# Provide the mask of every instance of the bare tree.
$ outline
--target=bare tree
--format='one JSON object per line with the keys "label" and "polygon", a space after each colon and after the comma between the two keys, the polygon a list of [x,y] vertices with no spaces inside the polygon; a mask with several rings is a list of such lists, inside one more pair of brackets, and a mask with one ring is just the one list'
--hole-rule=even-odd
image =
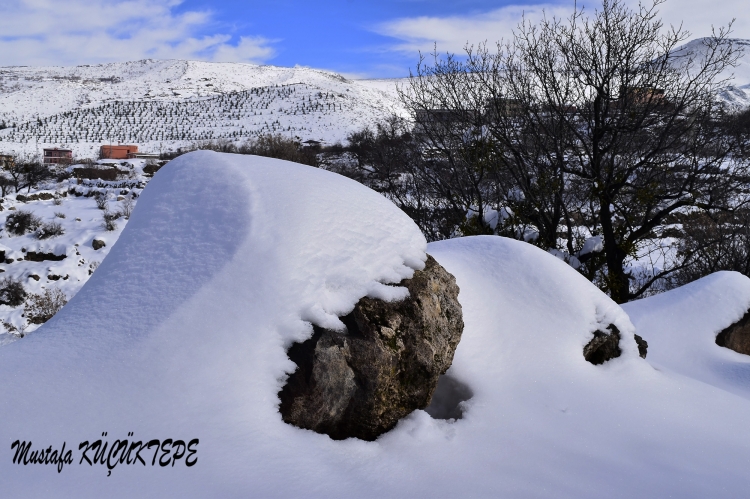
{"label": "bare tree", "polygon": [[[726,112],[717,103],[718,94],[726,84],[725,72],[736,64],[740,49],[728,38],[729,26],[708,37],[683,46],[689,35],[680,27],[666,29],[656,15],[660,0],[630,10],[622,0],[605,0],[591,16],[578,6],[569,19],[544,18],[536,25],[523,21],[510,41],[498,43],[495,50],[468,47],[462,59],[432,53],[432,65],[426,65],[424,57],[400,95],[421,128],[425,146],[450,161],[463,181],[473,186],[477,210],[486,202],[505,207],[510,215],[503,226],[509,234],[524,235],[523,227],[534,227],[538,246],[565,251],[584,273],[620,303],[644,295],[687,263],[660,236],[668,227],[671,214],[692,211],[730,211],[740,206],[746,166],[734,153],[738,144],[721,126]],[[647,271],[634,269],[634,263],[652,262]],[[483,176],[489,179],[484,185],[476,181]]]}

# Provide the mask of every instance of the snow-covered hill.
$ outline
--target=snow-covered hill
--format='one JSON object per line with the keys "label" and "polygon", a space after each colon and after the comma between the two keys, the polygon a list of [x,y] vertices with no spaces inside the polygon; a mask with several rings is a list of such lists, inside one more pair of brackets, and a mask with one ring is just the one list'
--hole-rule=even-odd
{"label": "snow-covered hill", "polygon": [[0,67],[0,123],[10,127],[0,132],[0,152],[33,155],[44,146],[71,147],[79,157],[93,156],[101,143],[134,142],[149,152],[158,152],[201,140],[242,140],[259,133],[278,132],[302,138],[332,142],[344,139],[347,134],[387,114],[404,112],[396,96],[396,80],[349,80],[335,73],[302,67],[288,68],[237,63],[214,63],[174,60],[165,61],[144,60],[132,62],[68,67]]}
{"label": "snow-covered hill", "polygon": [[[143,60],[131,62],[69,67],[0,67],[0,125],[9,127],[0,131],[0,153],[33,156],[46,147],[72,148],[78,158],[95,157],[102,143],[136,143],[145,152],[157,153],[208,140],[244,141],[259,134],[274,133],[331,143],[344,140],[348,134],[392,113],[406,114],[396,92],[397,80],[349,80],[333,72],[302,67],[289,68],[238,63],[216,63],[176,60]],[[750,64],[745,63],[746,53],[733,71],[735,79],[721,97],[736,107],[750,107]],[[702,51],[701,38],[679,47],[678,52]],[[747,53],[750,40],[734,40]]]}
{"label": "snow-covered hill", "polygon": [[[731,39],[727,41],[740,51],[736,66],[727,68],[719,77],[728,81],[729,85],[720,95],[722,100],[737,109],[750,107],[750,40],[738,39]],[[672,54],[678,57],[678,62],[682,56],[686,59],[695,58],[699,60],[708,53],[709,49],[703,37],[691,41],[677,48]]]}

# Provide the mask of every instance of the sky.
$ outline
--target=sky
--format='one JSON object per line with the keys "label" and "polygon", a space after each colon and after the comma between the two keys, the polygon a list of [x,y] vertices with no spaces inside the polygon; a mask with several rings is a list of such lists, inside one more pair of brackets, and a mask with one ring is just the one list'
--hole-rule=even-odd
{"label": "sky", "polygon": [[[245,62],[286,66],[300,65],[336,71],[350,77],[406,77],[418,62],[420,52],[429,53],[436,45],[439,52],[461,53],[464,45],[507,38],[524,15],[533,21],[545,12],[549,15],[566,16],[573,10],[573,0],[551,0],[545,3],[531,1],[449,0],[262,0],[0,0],[0,66],[21,65],[31,66],[92,64],[143,59],[189,59],[222,62]],[[659,8],[665,24],[683,24],[695,37],[710,35],[711,26],[722,26],[747,11],[746,0],[669,0]],[[750,16],[734,21],[734,37],[750,39]],[[597,0],[590,2],[591,10],[601,2]],[[628,4],[637,5],[637,0],[625,0]]]}

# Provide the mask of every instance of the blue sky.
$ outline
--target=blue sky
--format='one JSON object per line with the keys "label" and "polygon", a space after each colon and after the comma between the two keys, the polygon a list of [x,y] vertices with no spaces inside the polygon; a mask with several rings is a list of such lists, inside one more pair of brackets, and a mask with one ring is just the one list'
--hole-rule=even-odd
{"label": "blue sky", "polygon": [[415,64],[418,57],[416,50],[411,54],[394,49],[398,39],[388,35],[387,26],[395,20],[425,17],[438,17],[481,15],[510,3],[486,0],[456,0],[452,1],[400,0],[365,1],[359,0],[326,0],[311,2],[302,2],[294,0],[258,1],[226,0],[222,2],[207,2],[200,0],[190,0],[180,5],[179,10],[196,10],[209,9],[215,12],[215,22],[234,34],[251,33],[267,38],[275,51],[273,64],[291,66],[296,64],[333,69],[349,73],[380,74],[402,76]]}
{"label": "blue sky", "polygon": [[[460,52],[465,43],[492,42],[509,35],[524,13],[531,19],[537,19],[543,12],[564,17],[572,10],[574,0],[517,1],[461,0],[319,0],[315,1],[287,0],[243,1],[235,0],[0,0],[0,19],[4,20],[0,35],[0,65],[76,65],[144,59],[194,59],[224,62],[249,62],[287,66],[300,65],[333,70],[349,76],[372,77],[404,77],[417,62],[419,51],[430,51],[436,42],[440,52]],[[712,25],[720,26],[745,13],[747,0],[669,0],[659,8],[666,23],[682,22],[696,36],[708,36]],[[735,22],[735,37],[750,38],[750,20],[745,16]],[[638,0],[624,0],[635,7]],[[591,6],[598,5],[601,0],[591,0]]]}

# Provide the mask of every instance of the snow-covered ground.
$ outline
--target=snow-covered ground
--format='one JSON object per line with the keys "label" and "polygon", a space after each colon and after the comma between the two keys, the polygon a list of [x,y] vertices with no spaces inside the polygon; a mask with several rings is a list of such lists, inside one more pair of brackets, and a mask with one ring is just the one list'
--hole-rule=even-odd
{"label": "snow-covered ground", "polygon": [[[4,251],[5,260],[0,262],[0,279],[11,279],[19,281],[29,295],[40,295],[46,290],[59,289],[69,299],[77,293],[107,254],[127,223],[126,213],[132,210],[149,178],[143,175],[144,160],[114,161],[122,172],[130,172],[116,181],[84,180],[79,185],[74,177],[60,182],[51,181],[40,184],[38,189],[11,194],[2,199],[0,215],[0,251]],[[58,223],[64,234],[40,240],[38,230],[15,236],[6,227],[6,218],[21,211],[31,213],[43,223]],[[17,339],[19,334],[31,333],[39,326],[30,322],[24,312],[29,302],[27,298],[26,303],[18,306],[0,305],[0,321],[14,326],[17,330],[11,334],[6,327],[0,327],[0,345]],[[98,207],[95,194],[100,194],[106,198],[106,213],[125,213],[106,230],[103,217],[105,211]],[[60,260],[33,261],[26,257],[30,252],[65,257]],[[104,242],[106,246],[95,249],[93,245],[94,239]],[[73,165],[70,170],[84,165]]]}
{"label": "snow-covered ground", "polygon": [[[750,401],[669,366],[662,350],[668,342],[657,340],[658,317],[680,317],[665,338],[684,328],[693,348],[750,306],[750,279],[732,274],[705,282],[623,310],[564,262],[526,243],[490,236],[462,238],[427,244],[415,224],[391,203],[361,185],[327,171],[266,158],[195,152],[171,161],[149,182],[117,244],[88,282],[60,313],[28,337],[0,348],[0,434],[8,446],[17,439],[33,442],[32,449],[72,449],[72,465],[12,464],[12,454],[0,460],[4,496],[225,497],[743,497],[750,486],[750,441],[740,435],[750,415]],[[311,323],[333,328],[363,295],[395,298],[404,291],[392,285],[422,266],[427,251],[456,276],[466,326],[448,375],[470,389],[462,420],[437,420],[417,410],[376,441],[338,440],[285,424],[278,411],[278,392],[294,365],[285,354],[291,343],[311,336]],[[195,466],[187,467],[184,456],[160,466],[163,453],[144,449],[144,464],[83,464],[79,442],[101,439],[115,446],[115,440],[198,439]],[[596,367],[584,360],[582,350],[594,332],[613,323],[621,331],[621,356]],[[637,329],[651,343],[648,360],[640,359],[633,336]]]}
{"label": "snow-covered ground", "polygon": [[709,384],[750,400],[750,356],[740,354],[716,344],[716,334],[740,320],[750,307],[750,279],[736,272],[718,272],[674,290],[645,299],[632,302],[623,306],[642,335],[648,339],[650,347],[648,360],[654,365]]}

